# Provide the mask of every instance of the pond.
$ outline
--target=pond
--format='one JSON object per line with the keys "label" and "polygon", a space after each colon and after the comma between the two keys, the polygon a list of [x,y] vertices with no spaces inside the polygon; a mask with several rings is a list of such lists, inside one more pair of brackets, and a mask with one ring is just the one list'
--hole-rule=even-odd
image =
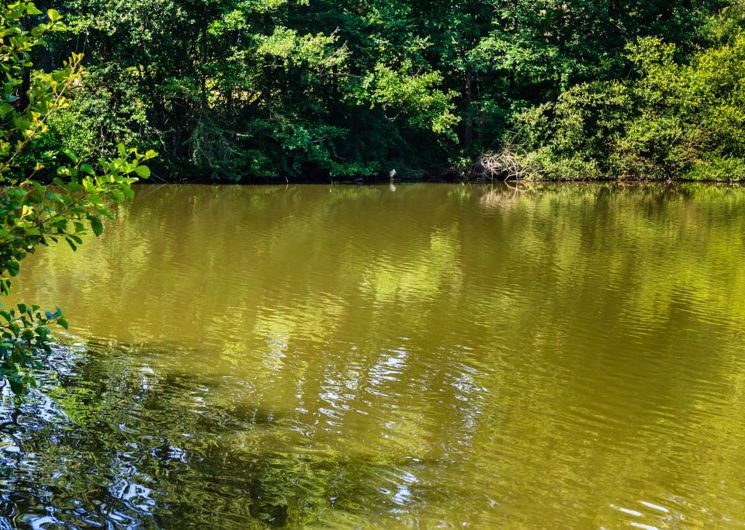
{"label": "pond", "polygon": [[410,185],[371,187],[317,186],[270,187],[144,186],[99,241],[88,241],[76,254],[62,244],[37,252],[15,284],[17,299],[64,309],[72,328],[56,348],[42,387],[18,408],[6,394],[0,413],[0,527],[75,528],[198,528],[331,527],[343,528],[520,527],[743,527],[745,515],[745,188],[706,186],[566,186],[513,189],[506,186]]}

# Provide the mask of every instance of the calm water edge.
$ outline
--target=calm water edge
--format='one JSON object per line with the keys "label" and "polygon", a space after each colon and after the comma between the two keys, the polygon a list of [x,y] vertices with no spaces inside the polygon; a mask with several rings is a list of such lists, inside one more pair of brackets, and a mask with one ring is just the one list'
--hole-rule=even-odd
{"label": "calm water edge", "polygon": [[18,409],[6,394],[0,403],[0,528],[262,528],[266,527],[409,528],[458,527],[490,528],[555,527],[595,528],[744,527],[745,512],[745,189],[707,186],[559,186],[516,191],[503,186],[401,185],[396,188],[321,186],[271,187],[152,186],[140,188],[136,202],[122,209],[101,240],[86,243],[77,254],[59,244],[30,258],[15,286],[18,300],[63,308],[73,327],[51,360],[60,374],[45,376],[44,387]]}

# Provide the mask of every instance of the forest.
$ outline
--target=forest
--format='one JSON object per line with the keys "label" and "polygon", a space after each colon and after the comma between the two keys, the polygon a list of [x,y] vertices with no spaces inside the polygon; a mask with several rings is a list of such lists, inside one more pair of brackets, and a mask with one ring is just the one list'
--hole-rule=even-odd
{"label": "forest", "polygon": [[84,80],[70,107],[50,118],[50,133],[35,146],[35,159],[55,158],[61,149],[96,158],[115,154],[118,143],[160,153],[151,166],[158,181],[201,182],[327,182],[386,177],[393,168],[402,179],[523,178],[541,180],[631,179],[739,180],[745,176],[745,23],[743,3],[718,0],[104,0],[44,0],[35,3],[39,10],[57,9],[67,25],[34,51],[36,65],[46,70],[58,67],[73,53],[83,54]]}

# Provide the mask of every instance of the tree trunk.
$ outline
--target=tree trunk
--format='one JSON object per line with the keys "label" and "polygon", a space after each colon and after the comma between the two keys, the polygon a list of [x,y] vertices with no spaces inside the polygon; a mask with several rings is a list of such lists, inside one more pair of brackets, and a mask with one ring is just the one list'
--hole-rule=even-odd
{"label": "tree trunk", "polygon": [[465,147],[469,147],[473,144],[474,134],[474,120],[471,106],[473,93],[473,81],[471,73],[467,71],[465,79],[464,96],[465,110],[464,129],[463,142]]}

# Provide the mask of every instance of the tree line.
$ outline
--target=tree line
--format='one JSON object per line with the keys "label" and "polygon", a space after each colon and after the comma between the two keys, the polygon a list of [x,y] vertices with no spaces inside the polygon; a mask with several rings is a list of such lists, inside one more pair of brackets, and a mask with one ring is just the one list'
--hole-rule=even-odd
{"label": "tree line", "polygon": [[[84,54],[87,77],[71,108],[51,120],[50,151],[60,145],[86,155],[113,154],[111,146],[121,143],[159,151],[155,174],[166,180],[264,181],[332,178],[338,180],[385,175],[394,167],[403,178],[456,177],[482,172],[482,156],[511,148],[521,174],[535,178],[607,178],[730,177],[741,174],[742,145],[735,139],[742,79],[741,10],[722,0],[45,0],[37,5],[61,11],[69,30],[55,34],[46,50],[37,51],[39,64],[50,68],[74,52]],[[491,176],[506,176],[507,167],[488,168]],[[727,67],[729,79],[710,79]],[[712,158],[698,164],[700,152]]]}

